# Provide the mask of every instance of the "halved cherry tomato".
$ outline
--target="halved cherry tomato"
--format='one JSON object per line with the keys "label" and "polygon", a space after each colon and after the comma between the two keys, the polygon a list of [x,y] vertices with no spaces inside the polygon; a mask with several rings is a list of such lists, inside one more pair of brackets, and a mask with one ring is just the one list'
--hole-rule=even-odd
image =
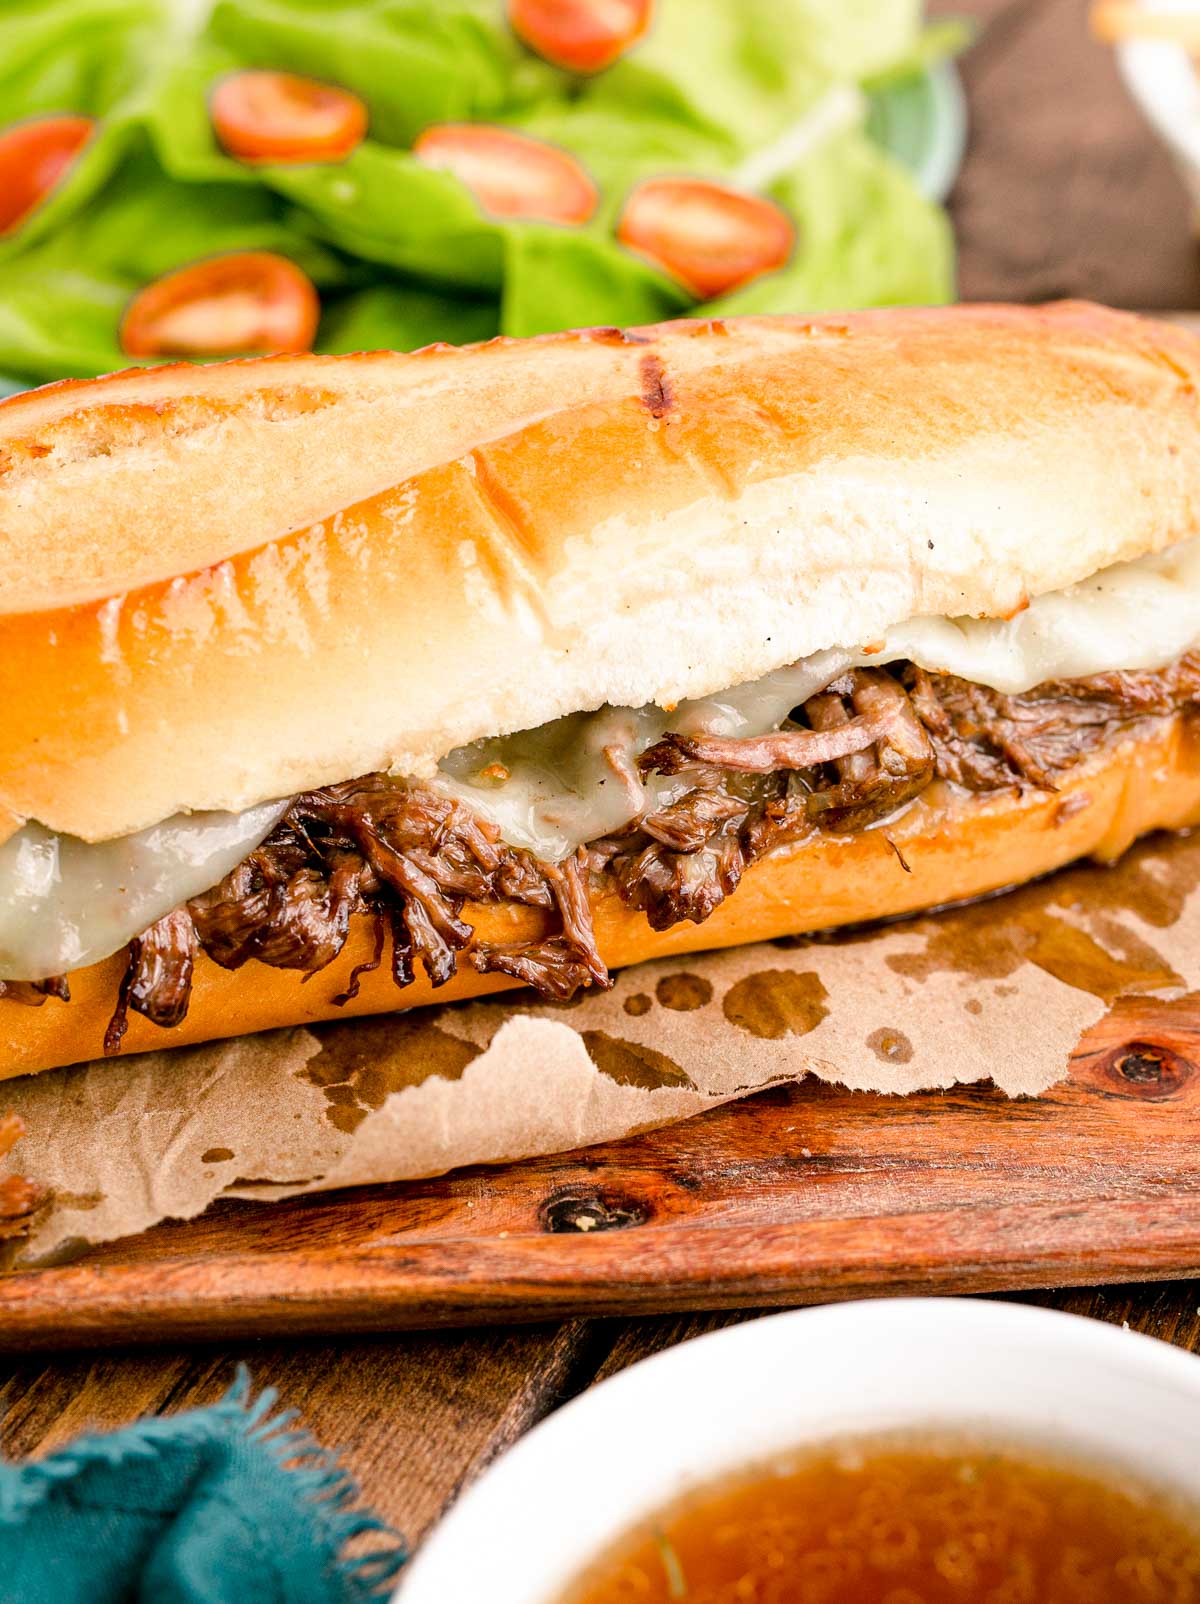
{"label": "halved cherry tomato", "polygon": [[508,0],[509,21],[515,33],[535,52],[553,64],[577,73],[595,73],[609,66],[645,34],[652,18],[654,0]]}
{"label": "halved cherry tomato", "polygon": [[210,258],[170,273],[138,292],[127,309],[121,325],[120,341],[125,353],[135,356],[165,355],[204,356],[303,351],[311,348],[319,318],[319,297],[309,278],[291,261],[269,252],[245,252]]}
{"label": "halved cherry tomato", "polygon": [[558,148],[505,128],[482,124],[448,123],[428,127],[415,144],[413,154],[426,165],[451,171],[471,190],[479,204],[492,215],[550,220],[570,224],[584,223],[592,214],[598,201],[596,188],[586,171],[575,159]]}
{"label": "halved cherry tomato", "polygon": [[93,119],[80,116],[56,116],[36,119],[16,124],[0,132],[0,236],[13,232],[58,183],[94,129]]}
{"label": "halved cherry tomato", "polygon": [[629,196],[618,226],[618,239],[677,278],[701,300],[716,296],[786,264],[796,239],[793,222],[781,208],[766,199],[705,180],[686,178],[663,178],[644,181]]}
{"label": "halved cherry tomato", "polygon": [[247,162],[298,163],[342,160],[364,140],[369,116],[364,102],[351,92],[304,77],[276,71],[250,70],[230,74],[217,84],[211,97],[210,112],[216,138],[228,153]]}

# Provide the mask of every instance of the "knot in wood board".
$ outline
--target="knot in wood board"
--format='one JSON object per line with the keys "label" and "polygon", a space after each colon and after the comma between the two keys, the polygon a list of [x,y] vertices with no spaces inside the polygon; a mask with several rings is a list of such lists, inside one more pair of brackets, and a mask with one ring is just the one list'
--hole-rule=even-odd
{"label": "knot in wood board", "polygon": [[575,1186],[561,1189],[544,1200],[539,1209],[539,1218],[543,1230],[550,1233],[581,1233],[625,1229],[643,1224],[650,1216],[651,1208],[636,1199],[608,1190]]}
{"label": "knot in wood board", "polygon": [[1122,1082],[1122,1092],[1148,1100],[1160,1100],[1176,1096],[1196,1071],[1191,1061],[1168,1047],[1151,1042],[1135,1041],[1123,1045],[1111,1054],[1107,1067],[1111,1076]]}

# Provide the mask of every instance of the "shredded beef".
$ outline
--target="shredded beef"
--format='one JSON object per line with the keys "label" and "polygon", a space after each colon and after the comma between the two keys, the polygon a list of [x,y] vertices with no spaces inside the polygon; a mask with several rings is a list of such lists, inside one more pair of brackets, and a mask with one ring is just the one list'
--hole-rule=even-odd
{"label": "shredded beef", "polygon": [[106,1052],[119,1051],[130,1009],[164,1025],[177,1024],[186,1012],[194,955],[198,947],[225,968],[236,969],[251,959],[312,975],[328,966],[344,948],[354,913],[374,916],[375,942],[372,959],[357,965],[335,1003],[343,1006],[358,996],[363,974],[379,969],[390,933],[393,979],[400,989],[412,982],[418,961],[436,988],[456,974],[459,955],[473,943],[473,928],[460,917],[465,902],[519,902],[556,912],[561,933],[519,949],[475,943],[469,957],[474,968],[508,973],[554,996],[569,996],[583,984],[611,984],[595,944],[582,855],[558,866],[501,843],[497,831],[460,804],[430,790],[372,775],[296,797],[276,830],[217,886],[170,914],[133,943],[105,1043]]}
{"label": "shredded beef", "polygon": [[812,795],[807,802],[808,811],[825,830],[855,832],[885,817],[928,786],[933,777],[935,757],[930,740],[902,686],[889,674],[859,670],[842,678],[807,702],[805,710],[814,728],[825,730],[848,727],[850,719],[845,700],[858,715],[886,725],[887,736],[868,750],[858,752],[836,761],[837,783]]}
{"label": "shredded beef", "polygon": [[237,968],[251,957],[272,966],[314,972],[324,968],[337,957],[347,938],[351,914],[357,906],[364,865],[352,854],[332,853],[324,872],[308,867],[295,868],[261,848],[212,891],[189,904],[199,940],[211,957],[225,968]]}
{"label": "shredded beef", "polygon": [[187,909],[179,908],[166,915],[130,944],[128,963],[120,984],[116,1008],[106,1032],[104,1047],[106,1053],[117,1052],[126,1031],[128,1010],[132,1009],[160,1027],[171,1028],[183,1021],[189,1005],[197,940],[194,923]]}
{"label": "shredded beef", "polygon": [[769,773],[781,770],[801,770],[863,752],[889,737],[893,709],[886,707],[859,717],[849,717],[824,732],[815,728],[789,729],[754,737],[689,736],[670,733],[643,755],[638,764],[643,773],[660,772],[668,776],[702,764],[756,773]]}
{"label": "shredded beef", "polygon": [[698,924],[704,922],[739,883],[748,859],[738,831],[730,820],[705,846],[690,852],[673,852],[656,843],[614,857],[611,870],[618,893],[628,905],[644,913],[652,929],[663,931],[684,920]]}
{"label": "shredded beef", "polygon": [[1188,654],[1161,671],[1109,673],[1076,680],[1046,682],[1027,693],[1011,696],[951,675],[932,675],[910,663],[900,672],[917,715],[933,742],[938,775],[972,790],[991,790],[1013,786],[1055,790],[1055,777],[1112,739],[1120,729],[1141,718],[1166,715],[1200,700],[1200,654]]}
{"label": "shredded beef", "polygon": [[531,945],[478,945],[470,954],[470,963],[479,973],[500,972],[523,981],[548,995],[564,1000],[589,983],[606,990],[613,983],[597,950],[586,880],[588,858],[583,848],[560,865],[540,865],[562,923],[562,935]]}
{"label": "shredded beef", "polygon": [[727,776],[719,769],[708,765],[691,775],[692,787],[684,796],[642,817],[640,824],[640,833],[677,852],[695,851],[706,844],[724,825],[743,823],[749,806],[746,796],[734,794],[729,790]]}
{"label": "shredded beef", "polygon": [[[374,947],[371,959],[356,965],[352,970],[347,988],[333,999],[336,1006],[344,1006],[359,995],[362,975],[378,970],[381,965],[389,921],[381,909],[376,909],[373,916],[374,928]],[[393,978],[396,985],[402,987],[412,983],[414,976],[411,959],[411,948],[407,944],[406,932],[400,928],[400,915],[398,910],[392,910],[391,920],[393,931]]]}
{"label": "shredded beef", "polygon": [[[392,978],[399,989],[411,984],[419,963],[435,988],[448,982],[463,960],[480,973],[505,973],[552,997],[567,999],[582,986],[611,984],[593,931],[589,888],[607,884],[658,931],[682,921],[703,922],[736,888],[747,866],[776,848],[816,832],[854,834],[890,816],[937,778],[974,791],[1054,787],[1057,777],[1138,720],[1166,715],[1200,702],[1200,653],[1158,672],[1112,673],[1048,683],[1017,697],[907,663],[845,673],[807,701],[777,732],[748,738],[668,734],[639,757],[637,769],[669,778],[668,801],[556,866],[503,843],[495,827],[431,788],[375,774],[296,796],[272,835],[215,888],[171,913],[132,943],[105,1049],[119,1050],[130,1009],[167,1028],[185,1017],[197,949],[231,970],[252,959],[312,976],[342,952],[355,914],[374,918],[373,956],[355,967],[336,1004],[356,998],[364,974],[379,969],[390,937]],[[503,945],[477,940],[466,904],[515,902],[544,910],[554,924],[536,941]],[[0,996],[35,1005],[69,995],[64,979],[0,983]],[[609,755],[615,777],[634,786],[633,765],[616,749]]]}
{"label": "shredded beef", "polygon": [[[667,808],[642,820],[627,848],[612,852],[609,868],[623,901],[645,913],[653,929],[664,930],[683,920],[702,923],[737,886],[746,867],[766,853],[815,829],[852,833],[888,815],[930,783],[934,773],[934,750],[901,684],[886,671],[861,669],[845,674],[803,705],[808,727],[789,724],[773,735],[745,738],[668,736],[642,755],[642,770],[679,774],[694,765],[694,788]],[[736,781],[747,774],[763,776],[754,790]]]}
{"label": "shredded beef", "polygon": [[35,1007],[43,1005],[49,996],[62,1001],[70,1001],[69,985],[65,976],[56,976],[39,981],[28,982],[0,980],[0,998]]}

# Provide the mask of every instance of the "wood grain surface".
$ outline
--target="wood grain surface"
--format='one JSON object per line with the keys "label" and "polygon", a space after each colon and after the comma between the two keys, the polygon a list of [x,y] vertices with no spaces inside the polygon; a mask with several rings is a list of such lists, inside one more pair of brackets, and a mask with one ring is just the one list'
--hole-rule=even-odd
{"label": "wood grain surface", "polygon": [[76,1264],[8,1276],[0,1287],[0,1348],[27,1349],[272,1333],[287,1335],[536,1320],[551,1316],[773,1305],[875,1294],[991,1290],[1175,1275],[1200,1264],[1200,1005],[1190,995],[1172,1002],[1124,998],[1079,1042],[1067,1080],[1037,1100],[1011,1101],[987,1085],[896,1098],[854,1092],[812,1081],[767,1092],[678,1125],[613,1144],[491,1169],[476,1168],[422,1182],[310,1196],[274,1206],[227,1202],[188,1224],[170,1224],[92,1251]]}
{"label": "wood grain surface", "polygon": [[[417,1541],[455,1494],[530,1425],[591,1382],[676,1341],[747,1316],[717,1313],[635,1319],[581,1318],[516,1328],[284,1342],[275,1334],[197,1349],[176,1344],[132,1351],[14,1356],[0,1364],[0,1452],[14,1456],[43,1452],[86,1426],[113,1426],[144,1412],[170,1412],[212,1400],[229,1384],[237,1362],[247,1362],[259,1384],[274,1384],[324,1442],[341,1447],[369,1502]],[[932,10],[976,17],[981,35],[962,65],[973,119],[967,163],[951,204],[960,244],[960,287],[965,298],[1038,299],[1057,294],[1087,295],[1122,305],[1160,308],[1200,306],[1200,279],[1183,196],[1166,158],[1125,97],[1108,53],[1086,37],[1084,0],[942,0]],[[1019,1294],[1033,1301],[1120,1323],[1200,1353],[1200,1284],[1182,1280],[1151,1285]],[[1070,1213],[1049,1135],[1036,1120],[1022,1126],[1042,1147],[1044,1186],[1059,1193],[1039,1206]],[[1109,1146],[1103,1159],[1112,1209],[1122,1213],[1120,1153]],[[865,1190],[905,1186],[903,1170],[886,1178],[868,1166],[854,1184]],[[973,1094],[952,1100],[970,1137]],[[314,1239],[324,1202],[299,1208]],[[1096,1119],[1103,1128],[1111,1113],[1096,1093]],[[1187,1231],[1187,1195],[1172,1206]],[[1170,1098],[1151,1105],[1164,1113],[1176,1106]],[[215,1229],[226,1229],[224,1209],[214,1216]],[[1127,1218],[1128,1241],[1136,1243],[1137,1227]]]}

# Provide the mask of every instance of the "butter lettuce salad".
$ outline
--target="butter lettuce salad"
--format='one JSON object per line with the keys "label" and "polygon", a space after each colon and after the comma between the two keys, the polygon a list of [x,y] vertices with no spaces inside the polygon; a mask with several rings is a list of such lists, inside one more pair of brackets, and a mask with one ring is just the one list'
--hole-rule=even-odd
{"label": "butter lettuce salad", "polygon": [[[0,372],[23,384],[97,374],[137,362],[275,348],[340,352],[696,315],[802,311],[949,300],[953,288],[952,242],[944,214],[889,145],[890,109],[961,41],[954,28],[925,29],[918,0],[629,0],[630,35],[610,50],[543,36],[533,0],[219,0],[209,11],[144,0],[6,0],[0,11],[0,198],[0,354]],[[291,145],[265,137],[282,122],[297,131]]]}

